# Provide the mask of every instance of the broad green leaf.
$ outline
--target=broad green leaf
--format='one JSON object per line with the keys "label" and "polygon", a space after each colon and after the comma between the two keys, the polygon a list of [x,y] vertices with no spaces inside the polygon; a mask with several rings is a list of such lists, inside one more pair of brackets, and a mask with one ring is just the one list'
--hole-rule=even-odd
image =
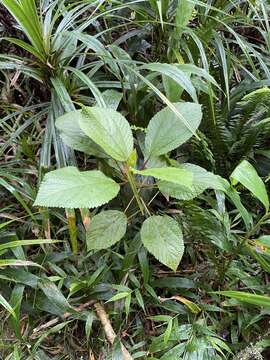
{"label": "broad green leaf", "polygon": [[262,307],[270,308],[270,297],[268,296],[259,295],[246,292],[238,291],[219,291],[213,293],[221,295],[228,297],[244,302],[254,305]]}
{"label": "broad green leaf", "polygon": [[76,150],[81,151],[89,155],[93,155],[97,157],[102,157],[106,156],[102,149],[89,138],[81,129],[79,124],[79,120],[81,117],[81,113],[80,109],[75,111],[72,111],[65,114],[56,119],[56,126],[59,131],[61,137],[65,144],[72,148]]}
{"label": "broad green leaf", "polygon": [[183,237],[181,229],[179,225],[175,220],[168,216],[152,216],[147,219],[144,222],[141,229],[141,239],[144,245],[149,252],[153,255],[162,263],[176,272],[176,270],[180,262],[184,252],[184,246]]}
{"label": "broad green leaf", "polygon": [[109,155],[116,160],[121,161],[126,161],[129,157],[133,149],[133,138],[130,126],[126,119],[119,113],[113,109],[94,107],[84,107],[82,110],[82,115],[79,120],[80,127],[84,132],[87,135]]}
{"label": "broad green leaf", "polygon": [[172,79],[182,88],[190,95],[193,100],[193,101],[197,102],[197,98],[196,91],[188,75],[176,66],[171,64],[161,63],[152,63],[150,64],[144,65],[139,69],[146,69],[157,72],[163,75],[167,76]]}
{"label": "broad green leaf", "polygon": [[176,82],[171,78],[165,75],[162,75],[162,79],[163,85],[166,95],[166,96],[171,102],[175,102],[179,101],[181,95],[183,91],[183,88]]}
{"label": "broad green leaf", "polygon": [[239,182],[245,187],[256,197],[260,200],[265,207],[267,212],[269,209],[269,199],[267,193],[266,188],[262,180],[258,175],[254,167],[247,161],[243,160],[235,169],[231,175],[231,180],[233,185],[235,185]]}
{"label": "broad green leaf", "polygon": [[70,166],[52,171],[46,174],[40,186],[34,206],[58,207],[71,208],[91,208],[103,205],[115,197],[118,193],[120,188],[118,184],[111,179],[105,176],[102,172],[95,170],[81,172],[75,167]]}
{"label": "broad green leaf", "polygon": [[186,127],[186,126],[172,110],[168,106],[159,112],[151,119],[147,128],[147,132],[145,140],[145,150],[147,158],[162,155],[178,147],[188,140],[191,137],[198,127],[202,118],[201,106],[197,104],[188,102],[184,103],[174,103],[174,106],[180,114],[181,113],[188,123],[192,131]]}
{"label": "broad green leaf", "polygon": [[193,181],[190,188],[183,184],[176,184],[176,182],[170,181],[160,181],[158,184],[159,190],[163,193],[180,200],[190,200],[194,198],[199,195],[208,188],[225,191],[224,187],[223,187],[219,177],[212,173],[207,171],[201,167],[193,164],[186,163],[181,165],[180,166],[179,170],[183,170],[187,171],[193,175]]}
{"label": "broad green leaf", "polygon": [[171,167],[164,167],[162,168],[151,168],[143,170],[133,170],[134,174],[139,174],[145,176],[152,176],[157,178],[161,180],[169,181],[174,184],[182,185],[183,187],[188,188],[190,189],[193,183],[193,176],[192,172],[188,171],[189,170],[179,168]]}
{"label": "broad green leaf", "polygon": [[178,4],[176,9],[175,22],[177,32],[181,32],[185,26],[187,26],[188,23],[192,16],[192,13],[195,6],[195,3],[191,1],[187,0],[178,0]]}
{"label": "broad green leaf", "polygon": [[94,249],[94,250],[105,249],[111,246],[120,240],[124,235],[126,231],[127,223],[127,217],[123,212],[115,210],[108,210],[102,212],[91,219],[91,223],[89,228],[86,234],[87,247],[88,251]]}
{"label": "broad green leaf", "polygon": [[106,104],[107,108],[110,108],[116,111],[122,99],[123,95],[123,94],[113,89],[110,89],[105,91],[102,94],[102,96]]}

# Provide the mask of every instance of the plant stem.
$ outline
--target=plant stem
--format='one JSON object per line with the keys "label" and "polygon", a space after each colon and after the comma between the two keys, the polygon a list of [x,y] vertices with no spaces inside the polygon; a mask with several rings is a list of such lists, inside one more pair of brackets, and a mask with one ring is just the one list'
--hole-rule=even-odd
{"label": "plant stem", "polygon": [[142,203],[141,200],[136,184],[133,174],[131,172],[129,167],[127,167],[126,175],[132,190],[135,198],[139,207],[140,211],[143,216],[144,213],[144,208]]}
{"label": "plant stem", "polygon": [[76,219],[75,210],[73,209],[66,209],[66,215],[68,222],[68,226],[70,238],[70,240],[72,251],[75,255],[77,253],[78,249],[77,230]]}

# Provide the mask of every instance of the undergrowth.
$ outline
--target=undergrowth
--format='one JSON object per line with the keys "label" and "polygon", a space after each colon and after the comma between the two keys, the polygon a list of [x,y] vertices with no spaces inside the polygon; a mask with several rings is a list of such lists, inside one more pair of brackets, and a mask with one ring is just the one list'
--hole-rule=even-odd
{"label": "undergrowth", "polygon": [[55,359],[117,359],[206,360],[211,359],[252,360],[269,358],[269,311],[270,233],[269,229],[270,127],[269,53],[270,49],[269,4],[264,0],[231,1],[163,0],[112,0],[71,1],[61,0],[0,0],[0,81],[1,85],[0,116],[0,359]]}

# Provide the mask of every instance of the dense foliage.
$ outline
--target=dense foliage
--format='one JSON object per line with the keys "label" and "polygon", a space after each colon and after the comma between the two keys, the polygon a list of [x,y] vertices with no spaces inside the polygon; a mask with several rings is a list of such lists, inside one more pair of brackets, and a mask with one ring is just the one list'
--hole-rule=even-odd
{"label": "dense foliage", "polygon": [[1,84],[0,119],[0,359],[55,359],[150,359],[155,360],[268,359],[270,343],[269,318],[270,229],[269,195],[270,163],[270,7],[267,0],[132,0],[0,0],[0,80]]}

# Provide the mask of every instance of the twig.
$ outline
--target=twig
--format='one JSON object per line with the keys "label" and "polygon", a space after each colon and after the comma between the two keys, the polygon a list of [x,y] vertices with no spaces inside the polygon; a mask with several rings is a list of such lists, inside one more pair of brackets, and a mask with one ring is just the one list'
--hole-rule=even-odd
{"label": "twig", "polygon": [[[114,341],[117,336],[111,324],[107,314],[103,306],[99,303],[95,303],[94,305],[96,312],[97,315],[100,320],[103,327],[107,340],[110,342],[111,346],[114,342]],[[132,360],[132,358],[128,351],[122,343],[121,342],[121,347],[123,355],[125,360]]]}

